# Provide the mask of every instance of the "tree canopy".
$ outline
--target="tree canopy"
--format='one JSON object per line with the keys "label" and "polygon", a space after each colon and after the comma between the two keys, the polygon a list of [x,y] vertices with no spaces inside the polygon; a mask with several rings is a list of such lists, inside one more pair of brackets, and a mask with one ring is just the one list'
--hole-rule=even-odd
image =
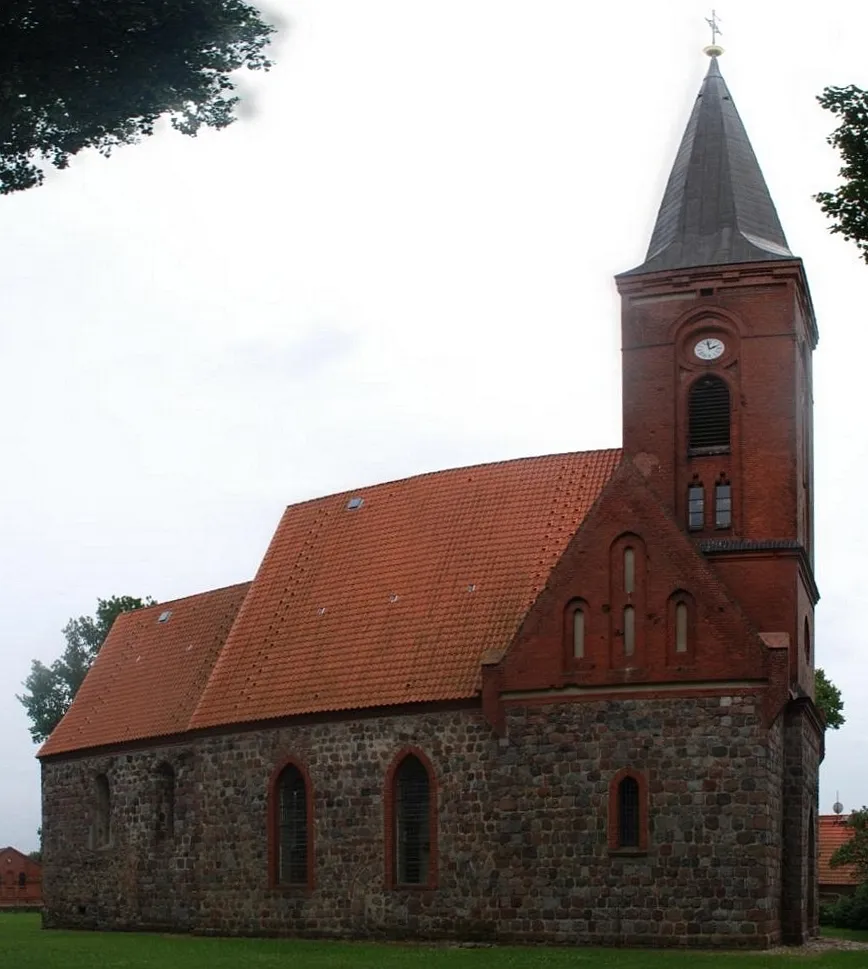
{"label": "tree canopy", "polygon": [[843,702],[840,689],[827,678],[823,669],[818,667],[815,672],[815,703],[824,715],[827,728],[838,729],[846,722],[843,712]]}
{"label": "tree canopy", "polygon": [[833,221],[831,232],[842,234],[846,240],[855,242],[864,261],[868,262],[868,92],[850,84],[846,87],[827,87],[818,98],[820,105],[840,119],[840,124],[828,138],[829,143],[839,151],[844,164],[839,173],[843,184],[833,192],[820,192],[815,196],[823,211]]}
{"label": "tree canopy", "polygon": [[149,597],[143,599],[127,596],[114,596],[109,599],[99,599],[95,616],[72,617],[62,631],[66,641],[66,646],[61,656],[48,667],[39,660],[33,660],[30,673],[23,685],[27,692],[16,697],[24,707],[31,721],[30,732],[34,742],[41,742],[47,738],[68,709],[93,661],[98,653],[118,614],[154,604],[154,600]]}
{"label": "tree canopy", "polygon": [[263,53],[273,31],[255,8],[242,0],[5,0],[0,6],[0,188],[0,195],[39,185],[43,179],[42,164],[65,168],[71,157],[84,148],[94,148],[107,155],[117,146],[136,142],[153,132],[156,120],[167,115],[177,130],[194,136],[203,125],[220,129],[232,123],[237,99],[232,73],[240,69],[267,69],[271,63]]}
{"label": "tree canopy", "polygon": [[847,820],[848,827],[852,829],[853,833],[852,837],[835,851],[830,860],[830,866],[853,865],[860,880],[864,882],[868,881],[868,807],[863,806],[862,809],[852,812]]}

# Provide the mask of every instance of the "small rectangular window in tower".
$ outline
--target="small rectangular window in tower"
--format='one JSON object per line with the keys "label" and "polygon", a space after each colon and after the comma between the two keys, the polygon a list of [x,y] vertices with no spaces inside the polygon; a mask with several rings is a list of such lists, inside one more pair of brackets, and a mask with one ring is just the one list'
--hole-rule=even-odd
{"label": "small rectangular window in tower", "polygon": [[717,484],[715,490],[715,526],[718,528],[729,528],[732,524],[731,484]]}
{"label": "small rectangular window in tower", "polygon": [[704,526],[704,498],[705,494],[703,485],[691,485],[688,489],[688,526],[690,530],[701,530]]}

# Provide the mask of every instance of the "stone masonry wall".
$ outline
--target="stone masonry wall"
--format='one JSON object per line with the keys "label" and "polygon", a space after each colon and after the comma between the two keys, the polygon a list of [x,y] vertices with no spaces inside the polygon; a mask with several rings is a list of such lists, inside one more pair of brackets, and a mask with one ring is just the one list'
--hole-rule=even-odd
{"label": "stone masonry wall", "polygon": [[[294,725],[205,737],[145,750],[47,761],[43,766],[46,925],[51,927],[156,928],[199,932],[360,937],[470,938],[503,941],[611,944],[761,946],[779,941],[781,834],[781,730],[767,731],[760,722],[760,696],[737,695],[508,706],[508,738],[498,739],[477,710],[421,713]],[[436,889],[385,889],[383,791],[386,772],[400,750],[411,743],[425,752],[437,774],[439,880]],[[313,786],[315,879],[314,889],[268,887],[267,794],[271,771],[289,755],[306,765]],[[607,844],[609,783],[620,768],[641,770],[649,783],[649,851],[634,855],[610,854]],[[109,779],[112,796],[110,847],[93,848],[94,777],[103,771]],[[157,773],[163,761],[173,766],[176,782],[173,832],[160,834]]]}

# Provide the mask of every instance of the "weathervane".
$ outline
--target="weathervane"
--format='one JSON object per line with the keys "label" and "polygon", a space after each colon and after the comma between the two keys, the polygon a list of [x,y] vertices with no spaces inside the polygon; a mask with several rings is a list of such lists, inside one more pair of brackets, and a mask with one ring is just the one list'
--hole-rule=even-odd
{"label": "weathervane", "polygon": [[724,50],[717,42],[718,36],[723,34],[719,26],[719,21],[715,10],[713,8],[711,18],[705,18],[712,32],[712,44],[704,48],[704,52],[711,57],[717,57],[723,54]]}

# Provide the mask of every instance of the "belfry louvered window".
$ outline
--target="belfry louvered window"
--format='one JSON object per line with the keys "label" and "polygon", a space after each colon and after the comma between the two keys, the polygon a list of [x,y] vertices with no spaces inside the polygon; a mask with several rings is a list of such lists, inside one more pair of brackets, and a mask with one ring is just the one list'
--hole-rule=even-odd
{"label": "belfry louvered window", "polygon": [[278,883],[288,885],[298,884],[305,885],[308,880],[308,837],[307,794],[304,776],[296,766],[290,765],[283,770],[278,781],[278,848],[279,852],[278,867]]}
{"label": "belfry louvered window", "polygon": [[638,847],[640,843],[640,820],[639,787],[635,778],[628,776],[622,779],[618,786],[618,847]]}
{"label": "belfry louvered window", "polygon": [[431,795],[428,771],[416,756],[409,755],[403,760],[395,775],[394,805],[395,809],[395,844],[396,880],[398,884],[426,884],[428,880],[430,856],[430,799]]}
{"label": "belfry louvered window", "polygon": [[701,378],[691,387],[689,398],[689,451],[694,452],[708,452],[719,453],[730,448],[730,396],[728,386],[721,378],[709,375]]}

